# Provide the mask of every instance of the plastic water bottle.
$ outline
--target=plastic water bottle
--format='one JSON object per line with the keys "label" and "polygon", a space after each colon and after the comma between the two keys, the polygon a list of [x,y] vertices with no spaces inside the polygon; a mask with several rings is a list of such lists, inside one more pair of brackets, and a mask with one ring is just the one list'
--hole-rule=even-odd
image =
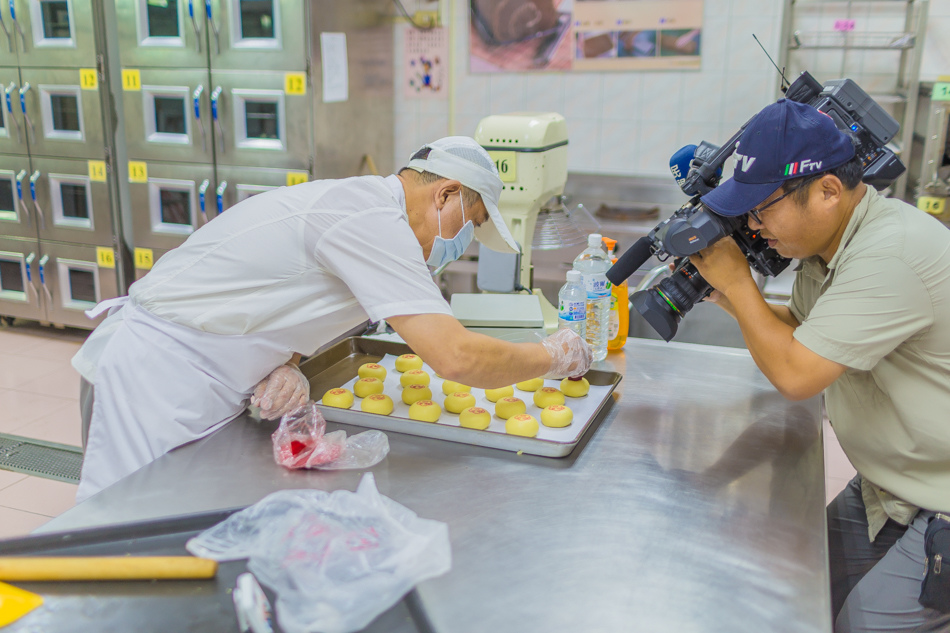
{"label": "plastic water bottle", "polygon": [[593,349],[593,360],[603,360],[607,354],[610,303],[611,299],[611,285],[605,274],[611,265],[602,246],[602,236],[598,234],[590,234],[588,240],[588,247],[573,262],[573,269],[581,273],[587,296],[587,327],[586,340]]}
{"label": "plastic water bottle", "polygon": [[573,270],[567,272],[565,284],[558,293],[559,305],[558,323],[559,329],[569,329],[586,339],[586,326],[587,294],[582,282],[582,276],[580,272]]}

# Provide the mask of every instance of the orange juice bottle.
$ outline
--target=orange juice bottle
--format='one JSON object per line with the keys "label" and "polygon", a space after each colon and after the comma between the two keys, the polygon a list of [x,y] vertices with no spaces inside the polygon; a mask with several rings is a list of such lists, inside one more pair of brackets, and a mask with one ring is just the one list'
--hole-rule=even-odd
{"label": "orange juice bottle", "polygon": [[[617,350],[623,348],[627,340],[629,329],[629,308],[628,285],[626,281],[619,285],[611,286],[611,299],[608,322],[608,350]],[[609,260],[615,264],[617,260],[614,251],[618,241],[604,236],[603,240],[607,248]]]}

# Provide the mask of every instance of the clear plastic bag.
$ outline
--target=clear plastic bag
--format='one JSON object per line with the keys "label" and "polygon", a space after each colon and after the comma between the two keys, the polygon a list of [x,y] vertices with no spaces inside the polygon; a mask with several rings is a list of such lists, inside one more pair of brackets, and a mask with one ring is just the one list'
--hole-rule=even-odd
{"label": "clear plastic bag", "polygon": [[314,402],[309,403],[282,417],[278,428],[272,436],[274,456],[277,463],[290,469],[313,468],[325,470],[337,470],[369,468],[383,460],[389,451],[388,437],[380,431],[372,430],[357,434],[347,438],[345,431],[340,430],[325,434],[326,421]]}
{"label": "clear plastic bag", "polygon": [[187,550],[195,555],[221,561],[249,558],[248,569],[277,595],[276,612],[281,628],[288,633],[345,633],[362,629],[422,580],[442,575],[452,567],[447,524],[421,518],[403,506],[379,494],[372,473],[364,474],[356,493],[344,491],[291,490],[276,492],[188,541]]}

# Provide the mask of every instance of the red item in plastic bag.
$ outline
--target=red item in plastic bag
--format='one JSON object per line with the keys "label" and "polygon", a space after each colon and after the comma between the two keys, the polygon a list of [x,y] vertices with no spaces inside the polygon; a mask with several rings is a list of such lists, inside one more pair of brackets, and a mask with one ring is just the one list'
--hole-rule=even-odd
{"label": "red item in plastic bag", "polygon": [[342,455],[346,445],[346,435],[342,430],[325,435],[326,421],[312,401],[306,405],[283,417],[278,428],[272,436],[275,461],[289,469],[311,468],[333,462]]}

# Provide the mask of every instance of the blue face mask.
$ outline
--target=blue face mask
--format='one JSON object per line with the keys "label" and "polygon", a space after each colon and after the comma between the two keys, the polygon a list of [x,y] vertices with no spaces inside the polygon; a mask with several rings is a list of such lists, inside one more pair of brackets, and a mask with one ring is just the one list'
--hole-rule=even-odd
{"label": "blue face mask", "polygon": [[433,274],[439,274],[450,263],[460,258],[471,243],[474,237],[474,226],[471,220],[465,221],[464,203],[460,194],[460,201],[464,225],[450,241],[441,237],[441,212],[439,216],[439,234],[435,237],[429,257],[426,261],[427,265],[436,269]]}

